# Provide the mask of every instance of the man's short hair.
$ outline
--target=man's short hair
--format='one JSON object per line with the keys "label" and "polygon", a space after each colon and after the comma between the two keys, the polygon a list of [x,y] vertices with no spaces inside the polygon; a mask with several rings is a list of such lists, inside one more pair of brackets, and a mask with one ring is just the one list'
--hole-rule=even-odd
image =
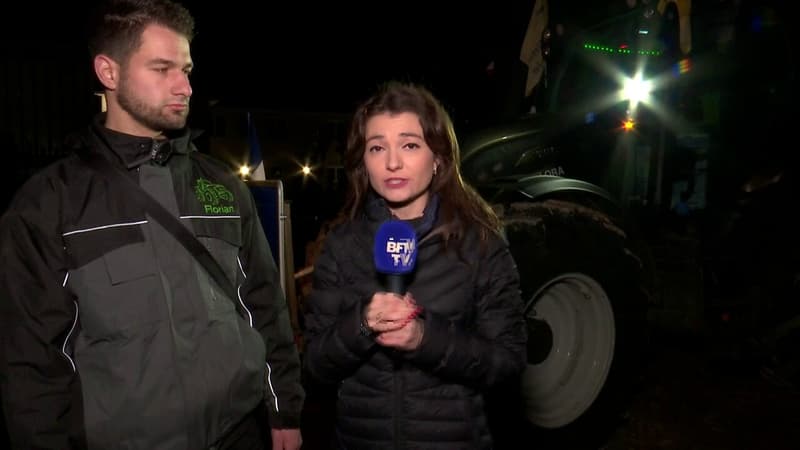
{"label": "man's short hair", "polygon": [[184,36],[191,42],[194,34],[194,19],[189,11],[181,4],[168,0],[108,0],[102,2],[94,11],[90,18],[88,46],[92,59],[99,54],[106,54],[122,65],[141,44],[141,36],[146,27],[153,24],[164,26]]}

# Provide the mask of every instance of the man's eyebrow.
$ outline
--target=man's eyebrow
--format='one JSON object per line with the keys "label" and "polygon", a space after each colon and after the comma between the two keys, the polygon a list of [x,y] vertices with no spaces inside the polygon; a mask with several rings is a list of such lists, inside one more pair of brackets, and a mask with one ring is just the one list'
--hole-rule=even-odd
{"label": "man's eyebrow", "polygon": [[[177,66],[178,64],[171,60],[163,58],[154,58],[147,63],[150,65],[164,65],[168,66],[173,67]],[[193,62],[189,62],[182,67],[185,69],[190,69],[194,68]]]}
{"label": "man's eyebrow", "polygon": [[150,60],[149,59],[148,64],[153,65],[165,65],[174,66],[175,64],[172,60],[161,58],[154,58]]}

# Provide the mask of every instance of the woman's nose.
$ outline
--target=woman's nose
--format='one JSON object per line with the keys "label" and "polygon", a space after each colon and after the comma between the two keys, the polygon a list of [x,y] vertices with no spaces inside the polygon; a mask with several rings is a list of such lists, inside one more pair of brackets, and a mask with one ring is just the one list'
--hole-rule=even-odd
{"label": "woman's nose", "polygon": [[388,170],[394,171],[402,168],[402,159],[401,155],[399,151],[394,149],[389,149],[387,152],[387,157],[386,166]]}

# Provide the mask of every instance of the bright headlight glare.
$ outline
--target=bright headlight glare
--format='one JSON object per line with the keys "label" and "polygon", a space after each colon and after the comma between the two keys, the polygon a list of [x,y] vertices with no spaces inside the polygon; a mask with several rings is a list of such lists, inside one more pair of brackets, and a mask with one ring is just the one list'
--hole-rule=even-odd
{"label": "bright headlight glare", "polygon": [[652,82],[641,79],[641,75],[637,75],[636,77],[625,80],[622,91],[622,97],[634,104],[641,102],[645,102],[649,99],[649,95],[652,89]]}

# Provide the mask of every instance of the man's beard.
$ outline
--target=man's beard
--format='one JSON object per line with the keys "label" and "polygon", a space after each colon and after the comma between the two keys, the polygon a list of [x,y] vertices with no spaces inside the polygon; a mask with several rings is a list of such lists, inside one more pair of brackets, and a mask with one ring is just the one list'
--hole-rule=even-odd
{"label": "man's beard", "polygon": [[165,111],[163,107],[154,107],[147,104],[142,101],[132,92],[127,87],[127,83],[122,82],[119,87],[117,94],[117,100],[121,108],[137,121],[151,129],[156,131],[177,130],[183,128],[186,123],[189,110],[188,103],[185,110],[181,111]]}

